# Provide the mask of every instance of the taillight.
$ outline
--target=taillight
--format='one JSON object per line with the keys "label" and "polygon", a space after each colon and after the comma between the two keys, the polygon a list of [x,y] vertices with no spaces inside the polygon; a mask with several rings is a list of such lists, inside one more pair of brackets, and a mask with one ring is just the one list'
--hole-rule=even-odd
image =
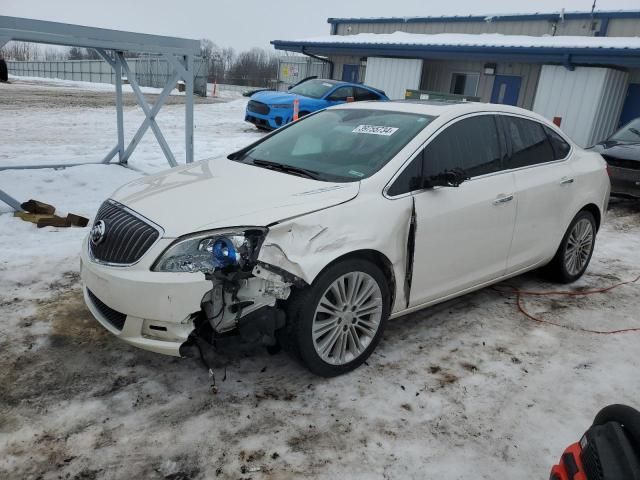
{"label": "taillight", "polygon": [[610,166],[607,162],[606,165],[606,170],[609,177],[611,177],[611,173]]}

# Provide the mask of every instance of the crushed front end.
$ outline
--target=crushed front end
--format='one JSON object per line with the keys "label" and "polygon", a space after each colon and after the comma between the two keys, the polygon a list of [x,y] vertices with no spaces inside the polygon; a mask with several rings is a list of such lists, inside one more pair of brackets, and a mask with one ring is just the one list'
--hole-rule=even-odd
{"label": "crushed front end", "polygon": [[284,326],[284,314],[278,307],[278,301],[288,299],[292,286],[303,281],[257,260],[258,252],[267,233],[266,228],[244,227],[207,231],[172,239],[164,238],[162,228],[121,204],[109,199],[98,212],[92,229],[83,246],[81,257],[81,275],[85,300],[94,317],[109,331],[128,343],[147,350],[177,356],[190,356],[194,354],[194,338],[199,335],[209,341],[217,336],[237,332],[247,339],[270,345],[275,344],[275,330]]}

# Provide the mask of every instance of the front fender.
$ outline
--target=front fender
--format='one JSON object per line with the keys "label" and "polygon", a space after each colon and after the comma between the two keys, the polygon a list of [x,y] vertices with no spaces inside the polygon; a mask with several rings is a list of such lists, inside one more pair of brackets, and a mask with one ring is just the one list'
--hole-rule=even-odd
{"label": "front fender", "polygon": [[391,262],[396,280],[396,286],[394,312],[404,307],[404,281],[406,270],[407,242],[412,210],[412,201],[410,197],[393,200],[388,200],[379,195],[361,195],[349,202],[282,222],[269,228],[269,232],[261,248],[258,260],[277,267],[298,277],[310,285],[321,271],[328,265],[337,259],[353,252],[364,250],[373,250],[381,253]]}

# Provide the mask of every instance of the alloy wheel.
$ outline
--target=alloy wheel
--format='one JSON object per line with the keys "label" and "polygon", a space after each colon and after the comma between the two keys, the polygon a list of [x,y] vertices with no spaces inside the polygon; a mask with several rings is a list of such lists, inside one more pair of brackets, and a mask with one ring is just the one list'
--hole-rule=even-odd
{"label": "alloy wheel", "polygon": [[320,299],[315,311],[312,326],[313,344],[316,352],[323,361],[335,365],[344,365],[354,360],[362,354],[373,340],[380,326],[383,310],[383,302],[381,290],[374,278],[366,273],[362,272],[351,272],[337,278],[326,290]]}
{"label": "alloy wheel", "polygon": [[586,218],[581,218],[574,226],[567,240],[567,244],[564,257],[565,268],[570,275],[576,275],[580,273],[586,265],[589,260],[593,247],[594,239],[593,224]]}

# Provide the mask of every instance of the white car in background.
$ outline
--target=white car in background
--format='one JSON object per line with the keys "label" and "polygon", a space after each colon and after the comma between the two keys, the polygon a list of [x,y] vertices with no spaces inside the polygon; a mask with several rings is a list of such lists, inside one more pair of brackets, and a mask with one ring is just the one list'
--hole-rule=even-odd
{"label": "white car in background", "polygon": [[277,342],[297,353],[309,370],[323,376],[335,376],[356,368],[373,352],[388,320],[543,266],[560,282],[571,282],[583,275],[592,255],[596,234],[606,210],[610,187],[605,163],[599,154],[583,151],[544,118],[525,110],[501,105],[440,102],[366,102],[342,105],[321,111],[276,131],[227,158],[203,161],[139,179],[122,187],[101,206],[82,251],[82,279],[87,306],[100,323],[120,339],[141,348],[172,355],[193,355],[195,342],[236,331],[244,337],[274,346]]}

